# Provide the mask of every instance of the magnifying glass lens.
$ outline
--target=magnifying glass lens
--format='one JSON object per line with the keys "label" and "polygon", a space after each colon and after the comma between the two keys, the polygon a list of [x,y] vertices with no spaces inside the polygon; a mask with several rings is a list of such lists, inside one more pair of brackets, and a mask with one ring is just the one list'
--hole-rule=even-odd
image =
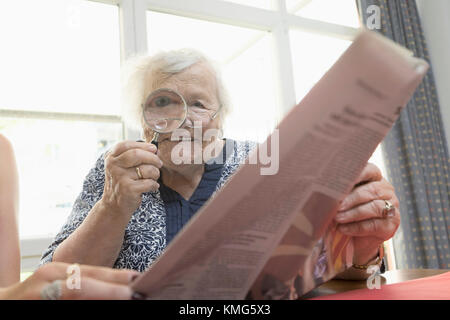
{"label": "magnifying glass lens", "polygon": [[160,133],[166,133],[171,132],[180,127],[186,118],[187,108],[183,98],[177,92],[167,89],[162,89],[154,92],[148,97],[144,106],[143,115],[144,113],[144,119],[149,127],[153,130]]}

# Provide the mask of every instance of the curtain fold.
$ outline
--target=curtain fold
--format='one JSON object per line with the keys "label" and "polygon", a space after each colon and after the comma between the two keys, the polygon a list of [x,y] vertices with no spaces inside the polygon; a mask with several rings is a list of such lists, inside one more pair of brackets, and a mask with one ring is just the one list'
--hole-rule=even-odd
{"label": "curtain fold", "polygon": [[[427,74],[393,128],[382,143],[382,152],[389,181],[393,184],[400,201],[401,225],[393,239],[397,268],[428,268],[445,269],[450,268],[449,234],[450,230],[450,183],[449,174],[450,160],[432,69],[431,67]],[[380,27],[377,31],[412,51],[416,57],[424,58],[431,64],[415,1],[411,0],[356,0],[362,24],[373,21],[375,14],[380,13]]]}

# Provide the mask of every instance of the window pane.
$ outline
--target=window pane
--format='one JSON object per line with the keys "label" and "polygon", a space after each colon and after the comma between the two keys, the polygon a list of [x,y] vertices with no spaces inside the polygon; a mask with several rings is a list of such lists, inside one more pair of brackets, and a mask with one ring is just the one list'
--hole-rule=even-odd
{"label": "window pane", "polygon": [[271,133],[278,123],[280,116],[280,111],[277,105],[273,70],[272,49],[272,38],[270,34],[265,36],[225,66],[223,74],[227,88],[229,91],[233,109],[225,125],[225,137],[241,140],[249,140],[261,142]]}
{"label": "window pane", "polygon": [[291,0],[287,0],[286,4],[288,11],[295,14],[306,18],[318,20],[331,23],[339,24],[355,28],[359,28],[360,24],[355,0]]}
{"label": "window pane", "polygon": [[217,23],[194,19],[168,14],[153,12],[147,12],[147,19],[148,47],[150,55],[162,50],[169,50],[187,47],[193,48],[201,51],[213,59],[222,63],[226,63],[230,59],[240,50],[246,46],[252,40],[264,33],[264,32]]}
{"label": "window pane", "polygon": [[2,49],[0,53],[0,108],[103,114],[119,114],[119,83],[120,53],[118,17],[118,7],[116,6],[81,0],[15,0],[13,1],[3,1],[0,13],[0,38],[2,42]]}
{"label": "window pane", "polygon": [[[292,55],[293,57],[294,77],[296,92],[296,98],[299,102],[338,59],[343,52],[351,45],[351,41],[338,39],[300,31],[291,29],[290,34]],[[386,172],[380,146],[374,152],[369,161],[373,163],[379,167],[386,178]]]}
{"label": "window pane", "polygon": [[9,138],[13,144],[19,169],[20,185],[20,209],[19,228],[21,238],[36,236],[54,236],[62,226],[71,210],[73,203],[81,190],[84,178],[100,154],[113,144],[122,139],[122,123],[99,123],[75,121],[40,120],[32,119],[0,118],[0,132]]}
{"label": "window pane", "polygon": [[337,60],[342,53],[346,50],[352,41],[338,39],[300,31],[296,30],[290,30],[290,40],[293,60],[296,95],[297,101],[300,101],[313,86]]}
{"label": "window pane", "polygon": [[274,0],[224,0],[226,1],[244,5],[249,6],[257,7],[263,9],[269,10],[272,9],[272,4],[270,3]]}
{"label": "window pane", "polygon": [[251,139],[260,141],[265,138],[270,131],[275,126],[278,109],[275,100],[272,52],[272,38],[270,33],[227,25],[154,12],[148,12],[147,17],[149,53],[153,54],[161,50],[177,49],[187,47],[199,50],[222,65],[223,77],[231,98],[233,111],[225,125],[225,137],[237,139]]}

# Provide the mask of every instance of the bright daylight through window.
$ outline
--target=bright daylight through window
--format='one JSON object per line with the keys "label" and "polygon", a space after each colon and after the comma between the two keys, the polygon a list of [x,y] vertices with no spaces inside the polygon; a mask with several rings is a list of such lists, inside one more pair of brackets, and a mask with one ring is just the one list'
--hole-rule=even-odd
{"label": "bright daylight through window", "polygon": [[[83,178],[99,154],[109,145],[123,138],[123,129],[120,121],[119,88],[120,56],[118,14],[118,7],[90,1],[32,0],[2,1],[0,13],[0,36],[2,40],[0,84],[2,91],[0,95],[0,131],[13,141],[20,172],[20,221],[19,226],[21,238],[55,235],[70,212],[72,204],[80,191]],[[88,114],[106,115],[105,117],[89,118]],[[80,121],[82,113],[88,121]]]}

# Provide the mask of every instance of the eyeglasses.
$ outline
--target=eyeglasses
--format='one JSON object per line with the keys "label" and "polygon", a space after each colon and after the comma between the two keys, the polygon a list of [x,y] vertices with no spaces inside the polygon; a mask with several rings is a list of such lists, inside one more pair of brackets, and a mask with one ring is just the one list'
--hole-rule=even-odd
{"label": "eyeglasses", "polygon": [[201,123],[202,127],[206,125],[216,117],[221,108],[221,106],[214,108],[214,106],[207,106],[198,101],[194,101],[189,105],[181,94],[174,90],[166,88],[162,88],[154,91],[148,96],[145,102],[142,106],[144,120],[147,124],[155,133],[152,141],[156,141],[158,137],[158,133],[169,133],[183,126],[188,118],[194,123]]}

